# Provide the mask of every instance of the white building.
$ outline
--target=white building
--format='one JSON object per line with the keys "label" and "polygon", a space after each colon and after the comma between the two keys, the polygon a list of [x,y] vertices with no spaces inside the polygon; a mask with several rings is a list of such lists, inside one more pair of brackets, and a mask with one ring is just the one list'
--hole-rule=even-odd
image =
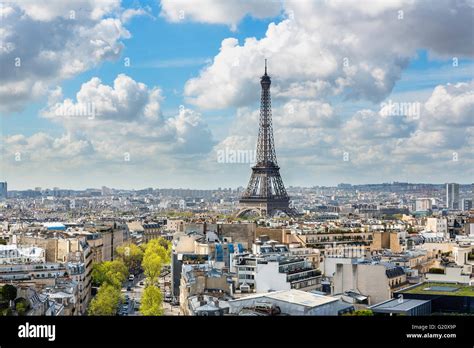
{"label": "white building", "polygon": [[302,258],[283,258],[283,259],[272,261],[261,261],[257,263],[255,278],[256,288],[257,293],[280,290],[299,289],[308,291],[322,288],[321,287],[321,272],[318,270],[312,267],[311,262]]}
{"label": "white building", "polygon": [[447,237],[448,233],[448,228],[447,219],[445,218],[427,218],[426,223],[426,230],[436,233],[438,233],[442,234]]}
{"label": "white building", "polygon": [[295,289],[313,290],[321,288],[321,272],[313,267],[311,261],[303,258],[295,257],[278,257],[267,259],[251,255],[245,256],[237,256],[236,261],[237,276],[240,288],[248,286],[256,292],[261,293],[272,291]]}
{"label": "white building", "polygon": [[452,283],[469,284],[469,285],[473,284],[473,278],[471,278],[472,266],[468,265],[463,266],[465,267],[457,266],[449,266],[444,269],[444,274],[430,273],[426,273],[425,276],[427,281],[432,282]]}
{"label": "white building", "polygon": [[455,263],[460,266],[463,266],[467,264],[473,265],[474,264],[474,260],[469,260],[469,254],[473,253],[474,251],[474,246],[472,245],[457,245],[453,247],[453,255]]}
{"label": "white building", "polygon": [[421,232],[420,234],[423,238],[425,242],[430,243],[440,243],[446,240],[447,240],[445,234],[441,233],[429,232],[424,231],[426,232]]}
{"label": "white building", "polygon": [[45,251],[43,248],[35,247],[19,247],[16,245],[0,245],[0,264],[11,264],[34,263],[45,263]]}
{"label": "white building", "polygon": [[236,270],[238,281],[238,286],[242,291],[242,289],[250,287],[251,289],[255,289],[255,279],[257,260],[255,256],[248,254],[239,254],[234,259],[234,267],[232,267]]}
{"label": "white building", "polygon": [[264,263],[257,263],[256,268],[255,277],[256,293],[263,293],[271,291],[286,290],[291,290],[291,283],[287,281],[287,274],[279,272],[279,263],[276,261],[272,262]]}
{"label": "white building", "polygon": [[350,257],[346,257],[328,256],[330,257],[325,257],[321,267],[323,274],[327,277],[332,277],[335,275],[336,271],[336,265],[339,264],[352,264],[357,263],[358,258]]}

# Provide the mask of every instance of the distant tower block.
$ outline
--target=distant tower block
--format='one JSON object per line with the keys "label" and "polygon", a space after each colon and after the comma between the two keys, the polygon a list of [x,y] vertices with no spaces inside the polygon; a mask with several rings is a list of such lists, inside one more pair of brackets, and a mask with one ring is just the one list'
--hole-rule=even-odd
{"label": "distant tower block", "polygon": [[252,173],[247,187],[240,200],[240,210],[236,216],[242,216],[248,214],[255,213],[261,216],[272,216],[279,212],[285,213],[289,216],[293,216],[297,215],[296,211],[289,207],[289,203],[290,199],[286,191],[280,174],[275,151],[272,126],[270,88],[271,82],[270,78],[267,74],[267,65],[265,59],[265,72],[260,81],[262,89],[261,96],[260,116],[256,155],[256,163],[252,168]]}

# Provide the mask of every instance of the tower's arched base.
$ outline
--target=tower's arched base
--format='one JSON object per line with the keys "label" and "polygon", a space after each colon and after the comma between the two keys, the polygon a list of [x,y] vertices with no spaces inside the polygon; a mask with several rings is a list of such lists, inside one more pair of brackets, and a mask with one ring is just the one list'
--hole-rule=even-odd
{"label": "tower's arched base", "polygon": [[298,215],[297,211],[292,208],[286,207],[280,208],[276,208],[278,207],[268,209],[268,207],[258,205],[260,206],[247,206],[241,207],[239,211],[234,215],[237,217],[241,217],[254,215],[262,217],[273,217],[279,213],[283,213],[290,217],[295,217]]}

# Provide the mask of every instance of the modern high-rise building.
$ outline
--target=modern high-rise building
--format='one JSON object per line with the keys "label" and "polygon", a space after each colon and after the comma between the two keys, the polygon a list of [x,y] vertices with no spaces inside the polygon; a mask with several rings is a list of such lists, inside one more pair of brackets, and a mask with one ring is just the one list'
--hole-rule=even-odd
{"label": "modern high-rise building", "polygon": [[459,185],[460,184],[454,183],[447,183],[446,186],[446,207],[451,210],[455,210],[460,209]]}
{"label": "modern high-rise building", "polygon": [[471,186],[471,199],[473,203],[474,201],[474,183],[472,183]]}
{"label": "modern high-rise building", "polygon": [[3,200],[7,198],[7,182],[0,182],[0,199]]}

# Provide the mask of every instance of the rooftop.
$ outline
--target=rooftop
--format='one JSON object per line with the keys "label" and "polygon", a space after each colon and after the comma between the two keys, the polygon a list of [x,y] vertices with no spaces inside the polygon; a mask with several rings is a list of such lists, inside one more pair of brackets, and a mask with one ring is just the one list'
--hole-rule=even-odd
{"label": "rooftop", "polygon": [[376,312],[390,313],[393,312],[405,312],[424,304],[429,302],[429,300],[407,299],[400,300],[398,299],[393,299],[368,307]]}
{"label": "rooftop", "polygon": [[471,286],[462,284],[446,283],[431,282],[426,282],[420,284],[401,291],[401,293],[419,294],[434,295],[464,296],[474,297],[474,286]]}
{"label": "rooftop", "polygon": [[258,294],[249,295],[233,301],[246,300],[253,298],[265,298],[278,300],[286,302],[293,304],[307,307],[311,308],[316,307],[330,303],[338,301],[338,299],[331,297],[312,293],[294,289],[289,290],[284,290]]}
{"label": "rooftop", "polygon": [[12,244],[10,245],[0,245],[0,257],[5,258],[21,257],[36,258],[40,258],[44,256],[44,249],[36,246],[32,247],[23,247]]}

